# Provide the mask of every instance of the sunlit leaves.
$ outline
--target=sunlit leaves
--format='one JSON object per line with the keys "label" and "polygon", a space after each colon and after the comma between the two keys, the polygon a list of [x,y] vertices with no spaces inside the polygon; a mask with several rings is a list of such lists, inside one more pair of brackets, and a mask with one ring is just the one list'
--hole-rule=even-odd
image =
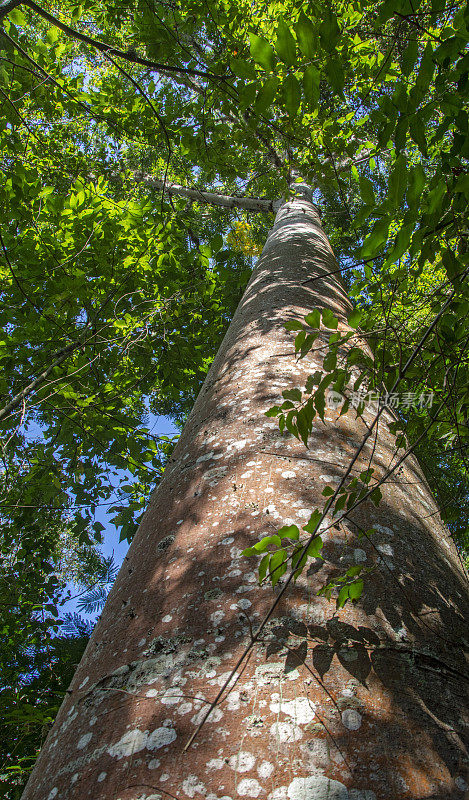
{"label": "sunlit leaves", "polygon": [[383,244],[387,241],[389,228],[391,221],[390,217],[384,217],[376,222],[371,232],[365,240],[361,249],[361,254],[364,259],[367,259],[376,255],[382,248]]}
{"label": "sunlit leaves", "polygon": [[285,79],[282,88],[282,94],[285,107],[290,117],[295,117],[299,108],[301,100],[301,87],[296,77],[291,72]]}
{"label": "sunlit leaves", "polygon": [[243,551],[243,555],[247,557],[260,554],[264,552],[268,549],[269,545],[280,546],[282,541],[278,535],[271,535],[262,538],[259,542]]}
{"label": "sunlit leaves", "polygon": [[250,48],[251,54],[255,62],[259,64],[265,71],[269,72],[273,70],[275,65],[275,56],[274,51],[270,44],[264,38],[252,33],[249,35],[250,43]]}
{"label": "sunlit leaves", "polygon": [[303,81],[304,91],[306,99],[310,107],[315,108],[317,107],[319,99],[320,77],[319,71],[315,65],[311,64],[304,70]]}
{"label": "sunlit leaves", "polygon": [[295,40],[288,27],[284,21],[280,19],[277,30],[277,36],[275,44],[275,50],[282,61],[289,66],[294,66],[296,61],[296,45]]}
{"label": "sunlit leaves", "polygon": [[299,47],[301,52],[305,57],[310,58],[316,54],[317,50],[317,36],[314,23],[306,16],[303,9],[295,26],[295,29]]}

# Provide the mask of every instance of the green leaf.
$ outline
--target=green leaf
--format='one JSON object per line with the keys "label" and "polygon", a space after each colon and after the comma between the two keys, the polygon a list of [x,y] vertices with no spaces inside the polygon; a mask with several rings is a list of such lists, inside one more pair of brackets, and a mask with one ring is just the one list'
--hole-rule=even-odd
{"label": "green leaf", "polygon": [[343,96],[343,90],[345,83],[345,74],[341,63],[337,58],[329,60],[326,67],[326,76],[333,89],[339,96]]}
{"label": "green leaf", "polygon": [[270,554],[266,553],[261,560],[258,570],[259,578],[259,585],[265,579],[270,559]]}
{"label": "green leaf", "polygon": [[301,349],[300,357],[303,358],[311,349],[317,337],[317,333],[313,334],[308,334],[305,338],[301,346],[300,351]]}
{"label": "green leaf", "polygon": [[280,20],[277,29],[277,37],[275,45],[275,50],[282,61],[289,66],[294,66],[296,59],[296,45],[295,40],[288,27],[283,20]]}
{"label": "green leaf", "polygon": [[318,106],[320,90],[320,73],[316,66],[310,65],[305,70],[303,76],[303,84],[305,96],[308,103],[309,107],[314,109]]}
{"label": "green leaf", "polygon": [[356,600],[360,598],[362,594],[363,590],[364,583],[362,579],[358,579],[349,585],[349,596],[351,600]]}
{"label": "green leaf", "polygon": [[84,10],[83,5],[79,4],[79,5],[73,7],[71,14],[72,20],[74,22],[78,21],[82,16]]}
{"label": "green leaf", "polygon": [[346,577],[354,577],[358,576],[363,569],[363,565],[352,565],[354,566],[348,568],[346,572]]}
{"label": "green leaf", "polygon": [[256,95],[258,84],[257,80],[250,83],[246,83],[241,87],[240,92],[240,104],[241,108],[246,109],[254,103]]}
{"label": "green leaf", "polygon": [[409,177],[407,193],[407,201],[410,207],[416,204],[424,188],[426,180],[425,173],[422,166],[420,164],[412,167],[409,171]]}
{"label": "green leaf", "polygon": [[326,497],[334,495],[335,490],[331,487],[329,486],[327,486],[323,489],[322,494],[322,495]]}
{"label": "green leaf", "polygon": [[295,27],[295,31],[297,36],[299,48],[302,54],[307,58],[313,57],[317,52],[317,37],[314,24],[305,14],[303,10],[302,10]]}
{"label": "green leaf", "polygon": [[300,322],[296,320],[290,320],[286,322],[284,326],[287,331],[302,330],[303,330],[303,324]]}
{"label": "green leaf", "polygon": [[396,150],[398,153],[405,147],[407,139],[408,121],[407,117],[403,115],[400,115],[397,124],[394,135],[394,139]]}
{"label": "green leaf", "polygon": [[402,72],[405,76],[409,76],[413,69],[418,55],[418,38],[410,41],[405,50],[402,56],[401,66]]}
{"label": "green leaf", "polygon": [[328,9],[326,18],[320,25],[319,30],[321,42],[324,48],[328,52],[333,51],[337,42],[341,35],[341,31],[336,18],[332,10],[333,9]]}
{"label": "green leaf", "polygon": [[249,557],[257,555],[264,552],[268,549],[269,545],[274,545],[277,547],[281,547],[281,541],[279,535],[271,535],[264,537],[258,542],[254,545],[242,551],[242,555]]}
{"label": "green leaf", "polygon": [[306,383],[305,390],[307,393],[311,393],[315,387],[321,382],[322,372],[318,371],[308,376]]}
{"label": "green leaf", "polygon": [[388,187],[388,197],[393,202],[396,207],[400,206],[404,197],[408,179],[406,157],[401,153],[396,160],[395,165],[390,175]]}
{"label": "green leaf", "polygon": [[377,488],[372,491],[370,495],[370,499],[377,508],[382,498],[382,494],[379,488]]}
{"label": "green leaf", "polygon": [[217,235],[213,237],[210,243],[210,246],[213,254],[217,252],[223,247],[223,237],[219,234],[217,234]]}
{"label": "green leaf", "polygon": [[271,46],[264,38],[260,37],[253,33],[249,33],[250,45],[250,51],[254,61],[264,68],[268,72],[273,71],[275,66],[275,57],[274,52]]}
{"label": "green leaf", "polygon": [[462,265],[458,261],[454,254],[451,250],[445,250],[442,254],[442,262],[446,269],[449,278],[452,282],[458,277],[458,273],[462,271]]}
{"label": "green leaf", "polygon": [[426,201],[428,212],[431,214],[437,209],[446,193],[447,188],[445,179],[441,178],[435,187],[431,190],[427,196]]}
{"label": "green leaf", "polygon": [[317,510],[313,511],[307,523],[302,529],[311,534],[315,533],[318,526],[321,520],[322,516],[321,511]]}
{"label": "green leaf", "polygon": [[276,95],[279,82],[275,76],[267,79],[259,91],[254,105],[256,112],[260,114],[264,113],[272,104]]}
{"label": "green leaf", "polygon": [[323,367],[325,371],[330,372],[336,369],[337,363],[337,353],[333,352],[334,351],[329,351],[323,361]]}
{"label": "green leaf", "polygon": [[46,38],[47,42],[52,45],[58,40],[59,36],[59,30],[57,27],[53,26],[47,31]]}
{"label": "green leaf", "polygon": [[361,310],[355,308],[348,317],[348,325],[352,328],[356,329],[359,325],[363,315]]}
{"label": "green leaf", "polygon": [[298,352],[304,343],[306,338],[306,332],[305,330],[301,330],[297,335],[295,338],[294,347],[295,345],[295,352]]}
{"label": "green leaf", "polygon": [[294,580],[296,581],[300,575],[306,563],[307,559],[307,553],[305,552],[303,547],[298,547],[294,552],[291,559],[292,567],[294,571]]}
{"label": "green leaf", "polygon": [[311,430],[309,420],[309,416],[304,407],[298,412],[296,421],[299,434],[301,439],[306,447],[308,446],[308,438],[310,434]]}
{"label": "green leaf", "polygon": [[299,528],[295,525],[291,525],[289,526],[283,526],[278,532],[278,536],[282,538],[287,538],[293,540],[298,540],[300,533]]}
{"label": "green leaf", "polygon": [[319,415],[320,419],[324,422],[325,403],[325,396],[324,389],[321,390],[318,388],[315,393],[313,397],[314,397],[314,401],[315,407]]}
{"label": "green leaf", "polygon": [[8,17],[10,21],[19,26],[22,27],[26,24],[26,18],[23,12],[19,8],[15,8],[10,11]]}
{"label": "green leaf", "polygon": [[467,196],[469,196],[469,172],[462,175],[457,179],[455,186],[455,191],[458,192],[463,193]]}
{"label": "green leaf", "polygon": [[375,256],[382,248],[382,246],[387,240],[389,228],[391,221],[390,217],[386,216],[376,222],[371,232],[365,240],[360,252],[361,255],[365,260]]}
{"label": "green leaf", "polygon": [[344,607],[346,603],[349,598],[349,588],[348,586],[344,586],[340,589],[338,597],[336,601],[336,605],[337,609]]}
{"label": "green leaf", "polygon": [[252,80],[256,78],[256,71],[251,63],[242,59],[237,58],[233,58],[229,60],[231,69],[236,76],[243,79]]}
{"label": "green leaf", "polygon": [[402,227],[396,239],[393,247],[382,268],[385,269],[389,266],[397,261],[408,249],[414,227],[413,223]]}
{"label": "green leaf", "polygon": [[372,182],[368,178],[364,176],[360,176],[359,182],[360,188],[360,192],[363,202],[370,205],[375,205],[376,201]]}
{"label": "green leaf", "polygon": [[372,468],[368,468],[368,469],[360,473],[360,479],[363,483],[368,484],[371,479],[373,474],[374,474],[374,469]]}
{"label": "green leaf", "polygon": [[428,156],[427,143],[424,130],[424,126],[417,115],[411,118],[409,125],[409,131],[410,135],[413,140],[418,146],[422,154],[426,157]]}
{"label": "green leaf", "polygon": [[282,576],[286,572],[287,566],[287,555],[286,550],[280,549],[273,554],[270,559],[269,570],[271,576],[272,588],[276,585]]}
{"label": "green leaf", "polygon": [[330,308],[323,309],[321,314],[322,322],[327,328],[332,329],[338,329],[338,318],[334,314]]}
{"label": "green leaf", "polygon": [[335,513],[336,513],[344,508],[347,501],[347,493],[345,492],[339,496],[335,503],[334,507]]}
{"label": "green leaf", "polygon": [[320,552],[323,546],[323,541],[320,536],[317,536],[309,545],[307,549],[307,555],[312,558],[316,558],[320,557]]}
{"label": "green leaf", "polygon": [[282,91],[283,100],[286,110],[290,117],[296,116],[300,105],[301,97],[301,89],[297,79],[293,74],[289,74],[286,78],[283,84]]}
{"label": "green leaf", "polygon": [[285,399],[295,401],[301,401],[302,395],[302,394],[301,390],[297,388],[282,391],[282,395]]}
{"label": "green leaf", "polygon": [[305,316],[305,323],[311,327],[311,328],[319,330],[320,328],[320,319],[321,317],[319,309],[315,309],[311,312]]}

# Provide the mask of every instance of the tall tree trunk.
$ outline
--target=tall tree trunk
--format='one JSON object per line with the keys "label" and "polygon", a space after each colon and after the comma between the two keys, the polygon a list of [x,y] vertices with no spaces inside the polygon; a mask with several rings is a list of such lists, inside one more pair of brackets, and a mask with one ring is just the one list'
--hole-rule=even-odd
{"label": "tall tree trunk", "polygon": [[[275,598],[270,587],[257,587],[255,567],[240,552],[287,522],[303,524],[320,501],[324,485],[338,480],[365,432],[365,423],[350,412],[337,420],[335,411],[315,425],[308,450],[263,414],[288,387],[301,386],[314,367],[314,355],[296,364],[284,320],[301,318],[314,306],[330,306],[345,328],[350,305],[338,276],[319,277],[336,268],[335,258],[306,190],[282,206],[250,282],[195,405],[163,479],[150,504],[24,794],[24,800],[175,798],[298,800],[396,800],[407,798],[447,800],[464,796],[467,758],[463,742],[467,673],[463,655],[464,579],[453,543],[442,523],[420,468],[412,457],[384,489],[380,508],[364,503],[353,517],[360,526],[378,530],[373,539],[357,541],[357,526],[349,522],[324,534],[324,565],[310,570],[285,594],[261,637],[237,671],[235,682],[208,718],[186,752],[185,745],[250,640],[250,625],[255,629]],[[334,602],[315,595],[318,588],[341,565],[365,560],[376,565],[361,602],[336,614]],[[356,469],[367,467],[371,458],[379,476],[392,460],[393,441],[383,417],[376,442],[369,440]]]}

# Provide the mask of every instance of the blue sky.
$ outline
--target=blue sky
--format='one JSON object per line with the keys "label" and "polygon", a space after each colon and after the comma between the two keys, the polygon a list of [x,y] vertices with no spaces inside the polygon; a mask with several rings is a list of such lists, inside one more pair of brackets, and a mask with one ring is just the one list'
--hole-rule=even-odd
{"label": "blue sky", "polygon": [[[101,549],[102,553],[106,556],[113,555],[115,564],[120,567],[130,544],[126,541],[120,541],[120,530],[116,528],[110,520],[115,514],[115,512],[108,512],[111,505],[108,501],[107,503],[97,507],[95,514],[95,520],[100,522],[105,527],[102,532],[103,538],[103,543]],[[181,432],[168,417],[160,417],[150,414],[148,427],[152,433],[161,436],[165,435],[172,436]],[[80,589],[71,582],[67,587],[73,597],[63,605],[61,610],[63,614],[68,612],[71,613],[78,611],[77,605],[79,598],[78,593]],[[90,619],[96,618],[97,614],[87,615],[80,611],[81,616]],[[123,470],[118,477],[124,479],[128,477]]]}

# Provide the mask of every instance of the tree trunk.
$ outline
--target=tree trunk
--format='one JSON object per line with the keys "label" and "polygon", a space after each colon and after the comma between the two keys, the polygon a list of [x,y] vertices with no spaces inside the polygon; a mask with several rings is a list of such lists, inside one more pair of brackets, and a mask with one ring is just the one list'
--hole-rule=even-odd
{"label": "tree trunk", "polygon": [[[25,792],[24,800],[70,799],[133,800],[137,798],[303,800],[397,800],[407,798],[447,800],[464,796],[467,761],[463,740],[467,671],[463,654],[465,580],[450,536],[440,521],[434,501],[416,461],[412,457],[384,488],[380,508],[364,503],[354,514],[355,523],[377,531],[373,538],[357,540],[356,525],[348,522],[323,534],[325,562],[318,562],[288,589],[262,635],[236,673],[236,678],[186,751],[184,747],[250,640],[250,633],[267,612],[280,588],[258,587],[255,562],[240,555],[242,550],[286,523],[304,524],[315,507],[322,507],[322,488],[339,479],[367,429],[352,411],[336,420],[337,412],[326,412],[326,423],[316,422],[308,450],[263,414],[287,388],[304,385],[307,374],[315,370],[315,354],[296,363],[284,321],[301,318],[314,307],[328,306],[339,316],[343,330],[351,307],[338,275],[319,277],[338,267],[316,212],[305,190],[280,208],[274,227],[161,482],[150,503]],[[365,561],[374,566],[361,601],[335,613],[335,601],[316,596],[317,589],[344,564]],[[385,472],[395,449],[382,415],[376,443],[370,437],[354,474],[373,463],[378,476]]]}

